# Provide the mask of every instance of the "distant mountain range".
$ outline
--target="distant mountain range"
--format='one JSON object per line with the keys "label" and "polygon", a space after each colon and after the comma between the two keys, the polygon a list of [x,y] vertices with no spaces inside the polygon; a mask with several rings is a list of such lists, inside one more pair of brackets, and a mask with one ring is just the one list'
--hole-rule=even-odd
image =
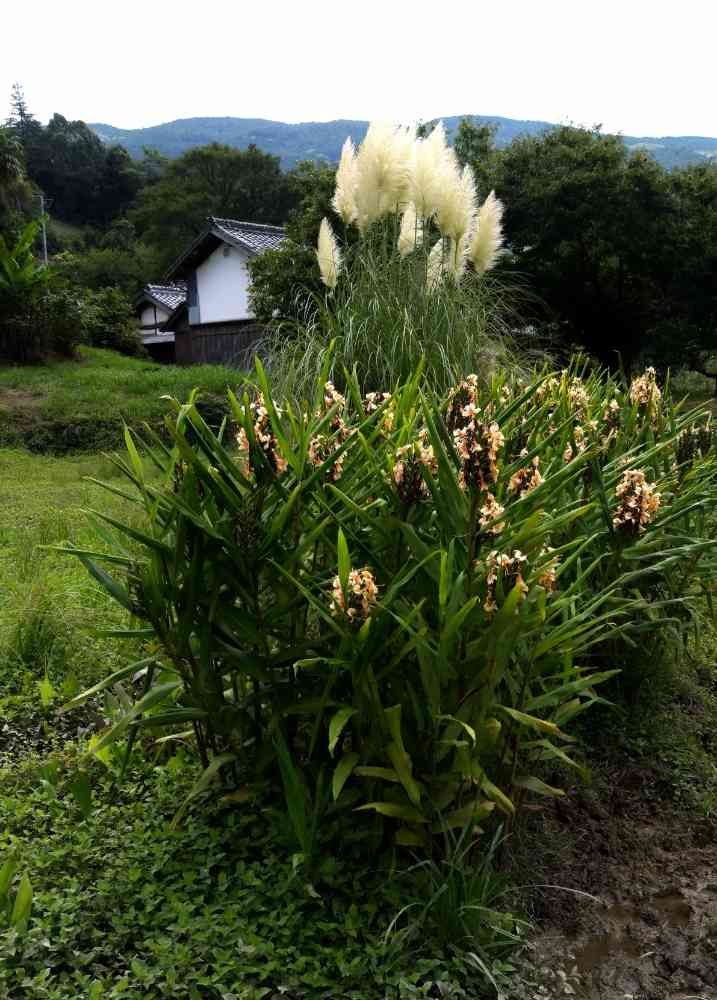
{"label": "distant mountain range", "polygon": [[[122,144],[134,157],[142,157],[143,147],[150,147],[169,157],[176,157],[188,149],[216,141],[237,148],[245,148],[252,143],[265,151],[280,157],[283,166],[288,169],[302,159],[333,161],[338,159],[341,147],[348,134],[358,143],[365,134],[369,122],[352,120],[292,124],[262,119],[226,117],[199,117],[179,120],[145,128],[125,129],[102,123],[90,123],[90,127],[106,142]],[[641,137],[623,136],[628,149],[646,149],[664,166],[672,168],[712,159],[717,161],[717,138],[688,136],[674,137]],[[506,146],[517,136],[538,134],[555,126],[543,121],[519,120],[495,116],[462,115],[442,118],[450,136],[465,116],[479,124],[492,123],[497,126],[496,140],[499,146]]]}

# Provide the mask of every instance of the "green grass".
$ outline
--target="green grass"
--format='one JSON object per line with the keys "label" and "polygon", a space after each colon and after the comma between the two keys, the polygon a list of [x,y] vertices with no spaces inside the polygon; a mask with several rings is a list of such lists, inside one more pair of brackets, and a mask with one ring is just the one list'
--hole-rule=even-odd
{"label": "green grass", "polygon": [[222,411],[227,386],[236,387],[242,376],[235,370],[214,365],[181,367],[156,364],[151,361],[125,357],[108,350],[81,348],[78,360],[66,360],[31,366],[7,366],[0,368],[0,445],[26,447],[33,451],[62,453],[113,447],[121,442],[122,421],[135,425],[146,421],[158,426],[167,410],[164,394],[185,400],[195,386],[205,396],[210,410]]}
{"label": "green grass", "polygon": [[111,481],[116,471],[108,460],[98,457],[57,458],[31,455],[26,452],[0,449],[0,591],[0,711],[10,714],[39,706],[37,685],[47,674],[61,697],[62,689],[103,675],[127,650],[97,635],[98,628],[121,625],[126,616],[107,597],[76,560],[44,548],[68,541],[90,548],[105,547],[92,523],[79,508],[100,506],[107,514],[126,515],[130,504],[83,480],[89,475]]}

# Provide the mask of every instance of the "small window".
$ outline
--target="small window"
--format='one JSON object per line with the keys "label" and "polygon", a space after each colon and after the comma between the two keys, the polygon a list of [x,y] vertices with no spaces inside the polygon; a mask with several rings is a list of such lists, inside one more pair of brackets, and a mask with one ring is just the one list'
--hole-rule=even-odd
{"label": "small window", "polygon": [[228,258],[231,254],[231,247],[225,245],[223,249],[223,257]]}

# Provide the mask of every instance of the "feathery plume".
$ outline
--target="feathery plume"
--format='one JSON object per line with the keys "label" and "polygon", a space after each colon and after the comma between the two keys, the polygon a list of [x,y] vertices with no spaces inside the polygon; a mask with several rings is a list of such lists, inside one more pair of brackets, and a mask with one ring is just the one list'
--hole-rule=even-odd
{"label": "feathery plume", "polygon": [[449,150],[442,167],[440,191],[436,211],[436,220],[442,235],[451,238],[457,243],[473,228],[476,208],[476,196],[475,183],[472,169],[467,165],[461,173],[454,151]]}
{"label": "feathery plume", "polygon": [[321,223],[319,232],[318,247],[316,252],[322,281],[330,289],[335,289],[341,268],[342,258],[334,233],[328,219],[324,218]]}
{"label": "feathery plume", "polygon": [[427,138],[416,140],[410,167],[409,188],[411,199],[415,206],[417,215],[421,219],[427,219],[434,215],[439,204],[445,171],[451,167],[451,152],[447,144],[444,123],[439,122]]}
{"label": "feathery plume", "polygon": [[420,246],[423,240],[423,225],[421,220],[417,216],[415,206],[411,201],[406,207],[401,218],[401,225],[398,240],[398,247],[400,255],[404,257]]}
{"label": "feathery plume", "polygon": [[396,211],[407,203],[411,161],[413,156],[414,136],[413,129],[393,126],[389,124],[372,122],[369,126],[367,133],[356,154],[356,168],[357,172],[355,198],[359,228],[363,231],[373,222],[390,212]]}
{"label": "feathery plume", "polygon": [[503,209],[502,202],[495,197],[495,192],[491,191],[478,212],[477,225],[472,237],[469,252],[469,256],[477,272],[481,274],[495,266],[503,243],[502,221]]}
{"label": "feathery plume", "polygon": [[355,197],[355,192],[357,180],[357,166],[355,149],[352,140],[348,136],[343,145],[339,164],[336,175],[336,185],[332,205],[346,225],[355,221],[358,216]]}
{"label": "feathery plume", "polygon": [[428,256],[426,286],[428,291],[434,291],[440,283],[445,273],[444,248],[444,242],[442,238],[439,238],[432,248]]}

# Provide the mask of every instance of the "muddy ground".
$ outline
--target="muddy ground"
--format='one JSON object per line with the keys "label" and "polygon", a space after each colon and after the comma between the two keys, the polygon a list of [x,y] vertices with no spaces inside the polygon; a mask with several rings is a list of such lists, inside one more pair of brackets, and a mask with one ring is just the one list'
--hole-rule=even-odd
{"label": "muddy ground", "polygon": [[[604,774],[598,790],[578,788],[535,815],[530,828],[541,827],[548,853],[535,860],[541,883],[565,887],[533,889],[530,893],[532,916],[541,929],[531,946],[531,959],[542,987],[532,992],[534,996],[554,997],[570,995],[592,1000],[717,1000],[717,821],[680,813],[662,797],[655,773],[632,765]],[[522,870],[530,869],[522,858]]]}

